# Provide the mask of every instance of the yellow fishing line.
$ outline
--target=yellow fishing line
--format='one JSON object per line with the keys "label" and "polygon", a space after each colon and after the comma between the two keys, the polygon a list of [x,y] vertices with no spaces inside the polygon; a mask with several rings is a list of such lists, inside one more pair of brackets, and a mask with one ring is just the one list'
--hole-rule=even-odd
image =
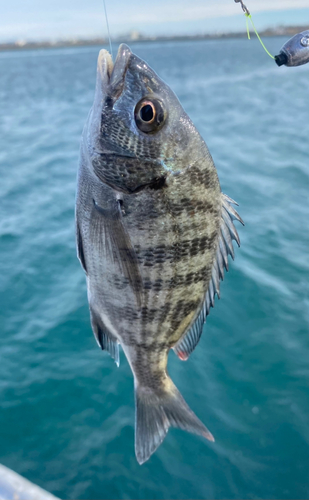
{"label": "yellow fishing line", "polygon": [[268,51],[260,37],[253,22],[251,14],[249,14],[245,13],[246,19],[247,31],[248,37],[250,40],[250,35],[248,22],[248,18],[249,18],[251,22],[256,35],[262,46],[267,54],[273,59],[275,59],[273,55]]}
{"label": "yellow fishing line", "polygon": [[247,34],[249,41],[250,39],[250,34],[249,25],[248,16],[246,13],[246,22]]}

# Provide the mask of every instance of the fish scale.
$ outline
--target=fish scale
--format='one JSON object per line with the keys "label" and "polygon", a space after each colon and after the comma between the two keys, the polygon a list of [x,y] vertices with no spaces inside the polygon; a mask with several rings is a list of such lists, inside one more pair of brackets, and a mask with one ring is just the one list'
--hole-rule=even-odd
{"label": "fish scale", "polygon": [[242,221],[232,206],[234,201],[222,194],[215,166],[205,143],[184,111],[175,95],[147,64],[132,53],[127,46],[121,45],[114,66],[107,51],[101,51],[98,60],[97,82],[94,103],[83,132],[76,204],[76,227],[78,256],[86,274],[91,321],[95,337],[100,347],[108,351],[118,364],[120,343],[133,372],[135,389],[136,413],[135,448],[137,460],[141,463],[148,459],[164,439],[169,427],[174,426],[199,434],[212,441],[213,436],[188,406],[167,373],[168,352],[172,348],[181,360],[187,359],[198,343],[206,317],[214,303],[215,294],[219,295],[219,282],[223,277],[228,255],[234,255],[232,240],[240,241],[232,220]]}
{"label": "fish scale", "polygon": [[[147,229],[146,235],[139,230],[137,234],[141,241],[138,245],[137,258],[145,267],[153,269],[143,271],[143,278],[148,278],[147,283],[155,281],[160,276],[165,276],[167,271],[173,270],[172,281],[177,283],[179,274],[185,278],[187,274],[192,273],[192,269],[197,272],[205,267],[205,262],[214,258],[214,253],[211,245],[208,257],[205,250],[209,232],[209,224],[206,224],[207,216],[200,221],[200,213],[194,211],[194,205],[199,203],[199,199],[192,198],[191,205],[191,219],[199,224],[200,229],[198,237],[190,231],[187,225],[187,231],[181,230],[180,238],[181,217],[179,212],[172,213],[168,210],[173,222],[176,216],[178,220],[174,244],[163,248],[161,243],[157,246],[142,247],[142,242],[148,240],[153,241],[151,229]],[[166,287],[173,299],[174,306],[168,317],[164,326],[157,323],[155,327],[158,334],[165,338],[167,334],[165,330],[171,330],[172,318],[181,318],[188,309],[187,296],[193,293],[197,296],[196,302],[201,302],[205,293],[205,289],[212,273],[209,271],[206,280],[193,285],[178,287]],[[145,294],[143,305],[151,309],[156,309],[160,312],[160,304],[164,304],[168,297],[156,293],[150,294]],[[180,199],[179,206],[184,192],[188,193],[187,183],[190,189],[190,174],[186,174],[187,182],[183,178],[181,183],[176,180],[179,188],[179,193],[175,190],[173,203],[177,204],[177,194]],[[134,326],[134,331],[141,331],[141,335],[147,336],[150,332],[143,331],[145,327],[145,318],[141,325],[137,322]],[[164,241],[165,227],[162,235],[157,235],[160,228],[160,221],[157,220],[154,230],[159,241]],[[160,248],[160,263],[156,256],[156,248]],[[132,232],[130,241],[135,242],[135,236]],[[133,221],[128,221],[128,225],[134,225]],[[197,239],[200,244],[193,245]],[[200,223],[204,221],[204,228]],[[192,309],[196,310],[196,304]],[[131,212],[136,213],[132,208]]]}

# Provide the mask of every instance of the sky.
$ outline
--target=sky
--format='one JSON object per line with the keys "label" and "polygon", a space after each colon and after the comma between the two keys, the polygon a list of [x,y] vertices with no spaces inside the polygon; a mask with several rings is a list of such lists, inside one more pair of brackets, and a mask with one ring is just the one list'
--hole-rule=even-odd
{"label": "sky", "polygon": [[[137,31],[149,36],[162,35],[210,33],[219,32],[241,31],[245,29],[245,21],[240,4],[229,0],[106,0],[106,4],[112,37]],[[74,38],[83,38],[106,37],[107,33],[104,13],[103,0],[3,0],[0,12],[0,42],[39,40],[52,40]],[[309,25],[309,0],[243,0],[251,13],[258,30],[281,25]]]}

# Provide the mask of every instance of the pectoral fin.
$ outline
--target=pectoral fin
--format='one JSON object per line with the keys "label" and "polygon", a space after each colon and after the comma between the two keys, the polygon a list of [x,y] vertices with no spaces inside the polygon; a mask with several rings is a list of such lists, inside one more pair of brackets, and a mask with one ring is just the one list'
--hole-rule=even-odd
{"label": "pectoral fin", "polygon": [[110,209],[103,208],[93,200],[93,205],[94,217],[97,221],[92,226],[92,232],[96,232],[95,236],[99,235],[99,239],[101,243],[101,248],[102,254],[106,253],[106,257],[117,264],[120,272],[124,277],[128,279],[130,285],[134,292],[138,307],[140,307],[142,302],[142,280],[138,261],[128,233],[123,223],[122,217],[121,206],[116,199],[114,206]]}

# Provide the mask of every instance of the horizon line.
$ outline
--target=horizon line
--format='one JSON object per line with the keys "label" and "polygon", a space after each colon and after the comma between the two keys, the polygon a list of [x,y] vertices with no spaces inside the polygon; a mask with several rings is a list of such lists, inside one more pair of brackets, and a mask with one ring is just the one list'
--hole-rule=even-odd
{"label": "horizon line", "polygon": [[[199,40],[229,38],[247,38],[247,32],[243,31],[218,32],[202,33],[164,35],[150,36],[146,36],[137,30],[132,30],[128,33],[120,35],[113,38],[112,43],[131,43],[165,41]],[[10,42],[0,42],[0,50],[17,50],[31,48],[51,48],[94,45],[104,44],[108,44],[108,37],[97,36],[89,38],[85,37],[71,37],[64,38],[33,40],[20,39]],[[265,28],[259,32],[260,36],[268,37],[285,36],[293,36],[298,33],[306,30],[308,26],[300,25],[290,25],[288,26],[281,26]]]}

